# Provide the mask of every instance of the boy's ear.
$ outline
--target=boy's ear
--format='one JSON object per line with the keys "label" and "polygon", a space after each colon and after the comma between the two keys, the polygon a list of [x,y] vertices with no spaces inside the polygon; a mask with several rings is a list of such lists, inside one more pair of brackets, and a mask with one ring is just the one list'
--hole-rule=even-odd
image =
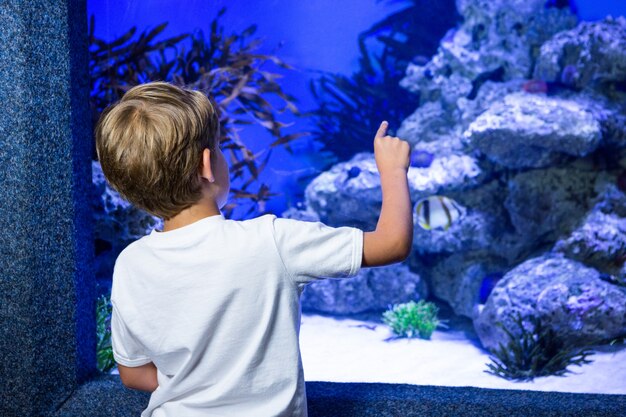
{"label": "boy's ear", "polygon": [[207,148],[205,148],[202,153],[200,171],[200,176],[206,179],[211,183],[215,181],[211,165],[211,151]]}

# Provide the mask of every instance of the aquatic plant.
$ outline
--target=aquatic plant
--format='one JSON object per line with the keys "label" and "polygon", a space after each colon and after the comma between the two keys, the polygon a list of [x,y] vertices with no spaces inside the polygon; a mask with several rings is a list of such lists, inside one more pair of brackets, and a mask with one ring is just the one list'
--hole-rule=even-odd
{"label": "aquatic plant", "polygon": [[102,372],[107,372],[116,365],[113,356],[111,340],[111,332],[110,323],[112,311],[112,306],[109,298],[103,295],[97,299],[96,308],[96,325],[97,345],[96,349],[97,361],[97,369]]}
{"label": "aquatic plant", "polygon": [[418,302],[412,301],[400,304],[395,304],[383,313],[383,322],[389,326],[394,334],[400,337],[412,338],[417,337],[425,339],[429,339],[436,328],[444,324],[437,318],[438,308],[435,304],[420,299]]}
{"label": "aquatic plant", "polygon": [[527,317],[533,329],[526,329],[519,311],[513,319],[520,331],[520,336],[516,336],[501,323],[496,323],[507,335],[510,339],[505,347],[501,342],[498,348],[491,351],[495,358],[491,357],[492,363],[487,364],[488,368],[485,372],[510,380],[528,381],[541,376],[555,375],[560,376],[568,372],[567,367],[571,365],[581,365],[593,362],[586,358],[594,353],[590,350],[584,349],[577,349],[566,346],[553,330],[543,324],[539,318],[533,316]]}
{"label": "aquatic plant", "polygon": [[[90,103],[94,123],[105,107],[121,98],[125,91],[138,84],[159,80],[167,81],[179,86],[199,90],[214,98],[220,110],[222,148],[230,158],[232,203],[225,208],[225,215],[229,215],[237,205],[250,204],[249,215],[276,193],[271,192],[268,184],[258,183],[259,175],[268,162],[273,147],[286,146],[292,141],[308,133],[304,132],[284,134],[285,123],[278,120],[279,115],[287,111],[300,115],[294,98],[285,92],[277,81],[281,75],[269,69],[267,65],[288,69],[292,68],[274,55],[264,55],[256,52],[262,41],[252,38],[257,28],[253,25],[238,33],[226,35],[218,19],[226,12],[224,7],[211,22],[208,36],[201,30],[157,41],[154,39],[166,29],[167,23],[160,24],[156,28],[142,33],[135,39],[137,28],[133,27],[120,37],[108,43],[94,36],[95,18],[90,19],[89,38],[91,89]],[[255,153],[247,146],[239,135],[241,126],[256,124],[265,128],[274,139],[267,149],[263,149]]]}
{"label": "aquatic plant", "polygon": [[405,7],[389,15],[359,35],[358,42],[360,53],[358,70],[350,77],[338,74],[324,73],[310,83],[310,89],[319,106],[311,113],[317,127],[312,133],[314,139],[323,144],[323,150],[331,152],[340,161],[345,161],[358,152],[371,151],[371,137],[382,120],[389,120],[391,127],[396,127],[419,106],[419,97],[408,93],[398,84],[404,76],[408,63],[416,60],[426,62],[435,51],[446,30],[455,25],[458,15],[449,12],[455,10],[453,1],[426,2],[422,0],[385,0],[389,3],[407,3]]}

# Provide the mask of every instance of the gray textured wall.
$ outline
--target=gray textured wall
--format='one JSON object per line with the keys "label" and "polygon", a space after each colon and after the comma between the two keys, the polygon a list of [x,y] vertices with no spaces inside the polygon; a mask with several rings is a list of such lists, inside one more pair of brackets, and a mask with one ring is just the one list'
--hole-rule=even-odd
{"label": "gray textured wall", "polygon": [[95,367],[95,316],[92,224],[88,201],[91,191],[91,124],[88,103],[89,89],[86,2],[77,0],[0,0],[0,416],[39,416],[58,408],[79,384],[93,374]]}

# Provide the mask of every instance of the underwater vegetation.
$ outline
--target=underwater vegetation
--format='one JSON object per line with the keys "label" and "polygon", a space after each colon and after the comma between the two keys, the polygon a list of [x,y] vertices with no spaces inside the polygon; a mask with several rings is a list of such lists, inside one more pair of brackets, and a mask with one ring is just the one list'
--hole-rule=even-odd
{"label": "underwater vegetation", "polygon": [[103,295],[97,299],[96,308],[96,325],[97,343],[96,347],[97,365],[97,369],[102,372],[107,372],[115,366],[111,342],[111,332],[110,323],[112,311],[112,307],[109,298]]}
{"label": "underwater vegetation", "polygon": [[424,339],[429,339],[436,328],[440,326],[445,326],[437,317],[438,311],[438,307],[433,303],[421,300],[417,302],[413,301],[406,303],[393,305],[389,310],[383,313],[383,322],[389,326],[394,334],[400,337],[412,338],[417,337]]}
{"label": "underwater vegetation", "polygon": [[521,333],[521,337],[516,337],[501,323],[495,323],[504,330],[509,337],[509,341],[505,347],[501,342],[497,348],[490,351],[496,357],[492,359],[493,363],[486,364],[490,368],[486,372],[510,380],[528,381],[538,377],[552,375],[561,376],[568,372],[567,367],[571,365],[581,366],[593,362],[586,358],[594,353],[585,349],[571,349],[560,339],[552,329],[543,325],[540,319],[534,316],[527,317],[532,327],[528,329],[524,324],[520,312],[513,318]]}
{"label": "underwater vegetation", "polygon": [[[167,22],[136,36],[137,28],[133,27],[120,37],[110,42],[94,37],[95,18],[90,18],[89,39],[91,88],[90,103],[94,123],[106,106],[120,99],[124,92],[138,84],[159,80],[167,81],[179,86],[204,92],[215,100],[220,110],[222,148],[229,158],[232,188],[229,203],[225,208],[225,215],[229,216],[234,208],[242,205],[249,206],[248,214],[258,210],[259,206],[273,196],[269,185],[258,181],[260,172],[265,168],[274,147],[283,146],[308,133],[283,134],[284,123],[279,120],[280,114],[287,111],[299,115],[294,98],[285,92],[277,81],[280,75],[272,71],[270,67],[292,68],[276,56],[259,54],[257,50],[261,43],[260,39],[253,38],[257,25],[252,25],[239,33],[226,34],[218,19],[227,11],[224,7],[210,23],[208,35],[201,31],[156,41],[157,36],[166,28]],[[258,125],[266,129],[274,139],[268,148],[254,153],[237,133],[246,125]]]}
{"label": "underwater vegetation", "polygon": [[309,86],[319,106],[312,113],[316,128],[312,133],[313,138],[324,145],[323,149],[335,155],[338,161],[345,161],[357,153],[371,150],[370,136],[377,128],[382,120],[388,120],[391,126],[396,126],[415,110],[419,102],[419,96],[407,94],[399,84],[409,63],[417,61],[428,61],[436,50],[439,41],[447,29],[455,25],[458,17],[453,0],[430,2],[423,0],[387,0],[388,3],[405,3],[405,7],[389,15],[359,35],[358,43],[360,51],[359,68],[352,76],[324,73]]}

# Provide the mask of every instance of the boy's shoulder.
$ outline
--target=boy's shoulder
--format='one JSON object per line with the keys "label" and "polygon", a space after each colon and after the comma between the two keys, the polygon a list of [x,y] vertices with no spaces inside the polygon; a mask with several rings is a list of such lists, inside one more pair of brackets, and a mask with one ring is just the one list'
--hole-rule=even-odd
{"label": "boy's shoulder", "polygon": [[[223,224],[227,232],[238,229],[244,232],[270,233],[275,234],[278,226],[274,223],[278,222],[281,225],[280,230],[289,229],[297,224],[309,224],[313,222],[304,220],[278,217],[274,214],[265,214],[258,217],[242,220],[236,220],[224,219]],[[116,264],[124,264],[138,259],[153,245],[149,244],[154,237],[152,232],[130,243],[121,251],[117,257]]]}

